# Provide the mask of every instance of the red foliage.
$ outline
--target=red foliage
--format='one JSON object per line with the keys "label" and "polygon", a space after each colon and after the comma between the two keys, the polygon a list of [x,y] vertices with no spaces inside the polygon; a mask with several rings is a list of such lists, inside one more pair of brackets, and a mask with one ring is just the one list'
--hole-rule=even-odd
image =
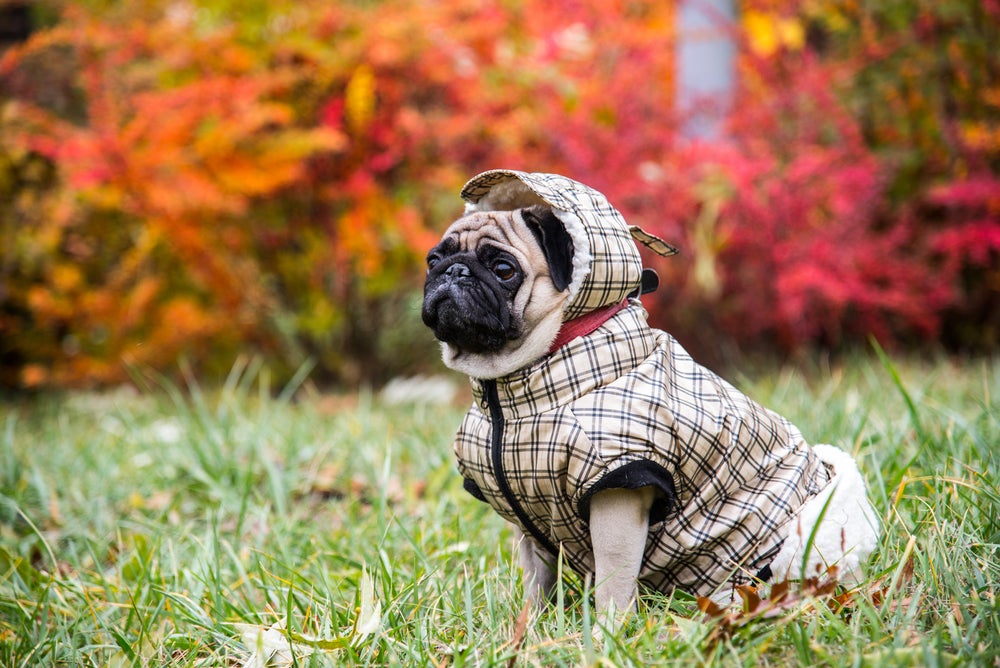
{"label": "red foliage", "polygon": [[[695,332],[700,324],[683,318],[683,304],[705,303],[698,313],[712,313],[718,326],[743,345],[767,343],[787,351],[818,342],[835,346],[872,334],[888,341],[899,335],[928,337],[936,334],[940,311],[953,297],[953,288],[934,273],[915,228],[888,216],[886,200],[886,168],[866,146],[854,120],[829,89],[830,69],[806,53],[800,58],[787,54],[779,72],[767,71],[770,63],[753,60],[748,63],[769,94],[742,94],[730,119],[728,142],[722,146],[685,146],[667,158],[677,166],[663,171],[683,181],[654,206],[683,220],[696,220],[680,242],[691,257],[670,274],[675,287],[654,304],[684,330]],[[679,210],[669,202],[679,192],[688,194]]]}

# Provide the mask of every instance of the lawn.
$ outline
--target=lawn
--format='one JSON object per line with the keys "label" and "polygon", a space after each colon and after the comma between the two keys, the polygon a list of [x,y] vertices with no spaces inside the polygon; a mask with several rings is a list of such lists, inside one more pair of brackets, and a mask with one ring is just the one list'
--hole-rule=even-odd
{"label": "lawn", "polygon": [[211,389],[146,380],[142,390],[10,398],[0,404],[0,666],[229,666],[274,665],[832,665],[998,665],[1000,650],[1000,361],[886,360],[871,354],[837,366],[749,373],[734,379],[745,391],[794,420],[813,441],[829,441],[856,452],[886,529],[864,585],[850,595],[793,591],[768,611],[711,618],[690,597],[645,594],[636,617],[616,632],[594,632],[587,583],[567,572],[553,606],[526,614],[507,530],[496,515],[464,493],[453,466],[449,442],[463,412],[461,405],[384,406],[377,395],[324,396],[305,384],[273,389],[264,369],[238,363],[225,383]]}

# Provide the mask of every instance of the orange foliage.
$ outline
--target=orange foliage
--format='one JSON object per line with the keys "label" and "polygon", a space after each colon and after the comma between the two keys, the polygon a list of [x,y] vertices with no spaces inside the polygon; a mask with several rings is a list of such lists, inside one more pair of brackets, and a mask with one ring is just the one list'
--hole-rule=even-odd
{"label": "orange foliage", "polygon": [[42,244],[24,254],[7,253],[7,262],[19,269],[21,281],[9,281],[8,303],[22,304],[33,316],[26,320],[8,308],[0,317],[0,330],[13,345],[16,363],[28,362],[20,379],[5,377],[3,383],[72,385],[121,381],[125,374],[121,359],[157,368],[171,365],[182,352],[198,357],[225,342],[231,347],[253,339],[274,299],[262,279],[250,217],[263,198],[274,196],[304,180],[311,159],[344,151],[348,138],[336,128],[310,126],[293,105],[291,92],[304,84],[309,71],[274,66],[234,41],[233,30],[214,31],[202,36],[192,34],[191,26],[163,19],[152,24],[107,22],[78,8],[70,8],[63,23],[5,58],[2,68],[10,77],[20,64],[64,50],[71,54],[79,71],[67,85],[80,87],[84,102],[77,118],[57,115],[29,102],[39,94],[22,82],[22,100],[5,104],[3,151],[12,162],[42,156],[58,167],[57,178],[34,191],[45,210],[32,218],[26,238]]}

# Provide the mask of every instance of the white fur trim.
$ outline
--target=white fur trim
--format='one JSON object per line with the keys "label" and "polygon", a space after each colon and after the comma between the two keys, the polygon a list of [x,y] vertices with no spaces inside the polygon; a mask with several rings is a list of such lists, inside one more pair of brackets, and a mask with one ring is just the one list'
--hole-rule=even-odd
{"label": "white fur trim", "polygon": [[[834,468],[834,476],[826,488],[803,505],[799,512],[787,525],[787,535],[780,551],[771,564],[774,581],[793,580],[817,576],[829,566],[837,565],[839,580],[848,586],[860,583],[862,575],[861,566],[876,547],[881,524],[867,497],[865,484],[854,460],[849,454],[834,446],[820,444],[812,447],[820,460]],[[803,573],[803,556],[806,545],[814,533],[813,544]]]}
{"label": "white fur trim", "polygon": [[481,211],[510,211],[535,205],[550,206],[521,180],[513,178],[496,184],[475,203],[466,202],[465,214]]}

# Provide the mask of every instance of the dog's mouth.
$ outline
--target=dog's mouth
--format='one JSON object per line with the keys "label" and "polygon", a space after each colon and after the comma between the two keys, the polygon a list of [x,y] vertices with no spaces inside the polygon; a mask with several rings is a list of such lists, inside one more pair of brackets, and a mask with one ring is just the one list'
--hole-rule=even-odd
{"label": "dog's mouth", "polygon": [[422,311],[423,322],[433,331],[436,338],[462,351],[472,353],[491,353],[500,351],[508,342],[518,336],[512,325],[509,311],[506,305],[500,303],[492,293],[486,292],[473,296],[467,288],[459,289],[453,285],[441,285],[425,295]]}

